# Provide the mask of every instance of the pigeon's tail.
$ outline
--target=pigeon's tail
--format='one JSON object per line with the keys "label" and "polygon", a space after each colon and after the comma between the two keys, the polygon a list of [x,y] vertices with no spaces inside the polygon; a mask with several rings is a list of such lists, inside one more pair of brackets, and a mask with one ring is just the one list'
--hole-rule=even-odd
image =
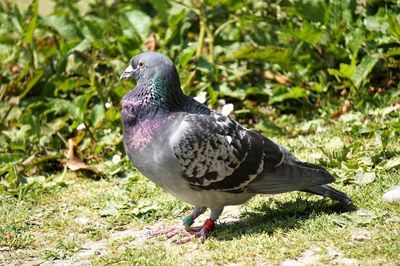
{"label": "pigeon's tail", "polygon": [[254,182],[249,184],[247,188],[248,192],[256,193],[275,194],[317,187],[323,185],[333,182],[335,179],[328,171],[318,166],[311,164],[298,161],[293,161],[289,162],[283,162],[279,167],[273,168],[266,168],[261,176]]}
{"label": "pigeon's tail", "polygon": [[331,198],[332,199],[343,203],[347,205],[350,205],[352,200],[351,199],[348,195],[342,192],[327,185],[322,185],[318,186],[310,187],[309,188],[301,190],[302,191],[311,193]]}

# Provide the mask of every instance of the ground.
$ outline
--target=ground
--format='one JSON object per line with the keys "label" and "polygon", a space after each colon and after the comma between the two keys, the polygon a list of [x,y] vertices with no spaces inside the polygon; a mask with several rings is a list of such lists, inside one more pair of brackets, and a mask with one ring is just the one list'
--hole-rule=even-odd
{"label": "ground", "polygon": [[[198,240],[182,245],[175,244],[161,236],[154,238],[149,237],[149,231],[160,226],[180,224],[182,217],[189,212],[191,207],[166,193],[137,172],[124,179],[97,180],[89,179],[83,173],[65,171],[50,177],[51,182],[62,184],[55,188],[28,194],[22,200],[11,196],[0,196],[0,222],[2,226],[0,242],[0,264],[7,265],[183,265],[191,264],[202,265],[216,264],[265,265],[396,265],[400,260],[400,204],[383,202],[382,195],[391,187],[400,183],[398,156],[400,147],[398,139],[388,137],[385,129],[392,130],[387,125],[398,121],[396,110],[381,109],[362,114],[355,112],[347,114],[335,121],[314,120],[297,124],[295,128],[297,132],[291,136],[276,134],[273,138],[286,146],[301,159],[324,165],[338,178],[333,186],[348,193],[353,199],[354,206],[346,207],[327,199],[298,192],[275,195],[260,195],[243,205],[226,208],[213,234],[203,243]],[[363,133],[367,127],[374,127],[381,124],[380,130],[370,133]],[[199,218],[198,225],[207,218],[207,214]],[[318,126],[311,130],[313,124]]]}

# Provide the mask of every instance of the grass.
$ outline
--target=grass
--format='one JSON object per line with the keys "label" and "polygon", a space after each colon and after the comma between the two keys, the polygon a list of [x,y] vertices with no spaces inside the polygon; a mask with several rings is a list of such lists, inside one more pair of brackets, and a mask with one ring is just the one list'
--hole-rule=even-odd
{"label": "grass", "polygon": [[[186,1],[140,1],[135,4],[125,1],[0,0],[0,140],[0,264],[13,265],[32,260],[100,265],[165,264],[288,264],[296,262],[303,264],[396,264],[399,260],[399,203],[388,204],[381,200],[383,193],[400,182],[400,124],[399,49],[400,27],[399,6],[393,1]],[[184,245],[176,245],[161,238],[147,239],[146,234],[150,228],[178,223],[191,207],[165,193],[133,169],[124,154],[122,142],[119,101],[133,84],[119,81],[118,77],[131,57],[142,51],[154,49],[170,57],[177,67],[184,91],[192,96],[206,92],[208,105],[219,109],[224,102],[235,106],[235,119],[252,126],[286,146],[300,158],[327,168],[338,178],[334,186],[353,196],[354,208],[345,208],[326,199],[301,193],[290,193],[274,196],[260,195],[240,207],[226,209],[215,232],[204,244],[197,241]],[[78,166],[83,169],[73,172],[66,170]]]}
{"label": "grass", "polygon": [[[308,264],[325,263],[329,264],[394,265],[399,261],[400,207],[399,203],[388,204],[381,200],[383,193],[392,186],[400,183],[399,166],[389,167],[387,162],[398,157],[400,149],[399,140],[386,132],[392,129],[386,125],[398,124],[398,111],[386,112],[380,108],[347,113],[337,120],[316,120],[305,122],[298,121],[293,128],[297,133],[295,137],[273,136],[277,141],[284,144],[300,158],[323,165],[331,170],[339,178],[334,186],[348,193],[353,198],[354,206],[346,208],[329,200],[299,192],[288,193],[274,196],[260,195],[235,210],[239,210],[238,214],[229,209],[225,212],[216,231],[204,244],[197,241],[184,245],[177,245],[160,238],[147,239],[145,233],[148,228],[180,223],[180,219],[191,207],[177,200],[151,183],[137,172],[129,178],[98,181],[81,177],[74,173],[63,174],[64,186],[33,195],[22,200],[15,197],[2,196],[0,208],[0,244],[1,248],[0,263],[4,264],[27,261],[35,259],[73,262],[84,261],[97,265],[174,265],[192,264],[201,265],[238,263],[250,266],[259,263],[278,264],[296,261]],[[309,123],[318,125],[318,130],[310,133]],[[380,130],[368,131],[368,127],[374,128],[379,125]],[[358,122],[348,120],[356,116]],[[230,214],[234,219],[226,219]]]}

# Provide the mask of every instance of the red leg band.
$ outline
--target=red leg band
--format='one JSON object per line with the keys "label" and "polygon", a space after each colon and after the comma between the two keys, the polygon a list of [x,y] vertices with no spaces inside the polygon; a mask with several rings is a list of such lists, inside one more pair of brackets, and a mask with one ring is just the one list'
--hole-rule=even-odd
{"label": "red leg band", "polygon": [[206,219],[203,225],[203,228],[210,232],[214,230],[215,226],[215,224],[211,219],[207,219],[207,221]]}

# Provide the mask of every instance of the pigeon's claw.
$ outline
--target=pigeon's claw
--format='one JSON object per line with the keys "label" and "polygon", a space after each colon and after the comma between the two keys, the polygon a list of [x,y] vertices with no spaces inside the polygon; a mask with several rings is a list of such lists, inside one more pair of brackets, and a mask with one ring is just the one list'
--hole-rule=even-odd
{"label": "pigeon's claw", "polygon": [[184,237],[173,240],[172,242],[179,244],[184,244],[189,242],[196,238],[199,238],[202,242],[211,234],[215,227],[215,223],[211,219],[207,219],[204,223],[202,227],[201,227],[197,230],[192,228],[191,231],[187,232],[183,232],[184,236]]}
{"label": "pigeon's claw", "polygon": [[163,235],[167,237],[168,238],[170,238],[185,230],[185,226],[184,225],[180,225],[178,226],[168,226],[159,228],[154,230],[150,232],[150,236],[153,237],[155,237]]}

